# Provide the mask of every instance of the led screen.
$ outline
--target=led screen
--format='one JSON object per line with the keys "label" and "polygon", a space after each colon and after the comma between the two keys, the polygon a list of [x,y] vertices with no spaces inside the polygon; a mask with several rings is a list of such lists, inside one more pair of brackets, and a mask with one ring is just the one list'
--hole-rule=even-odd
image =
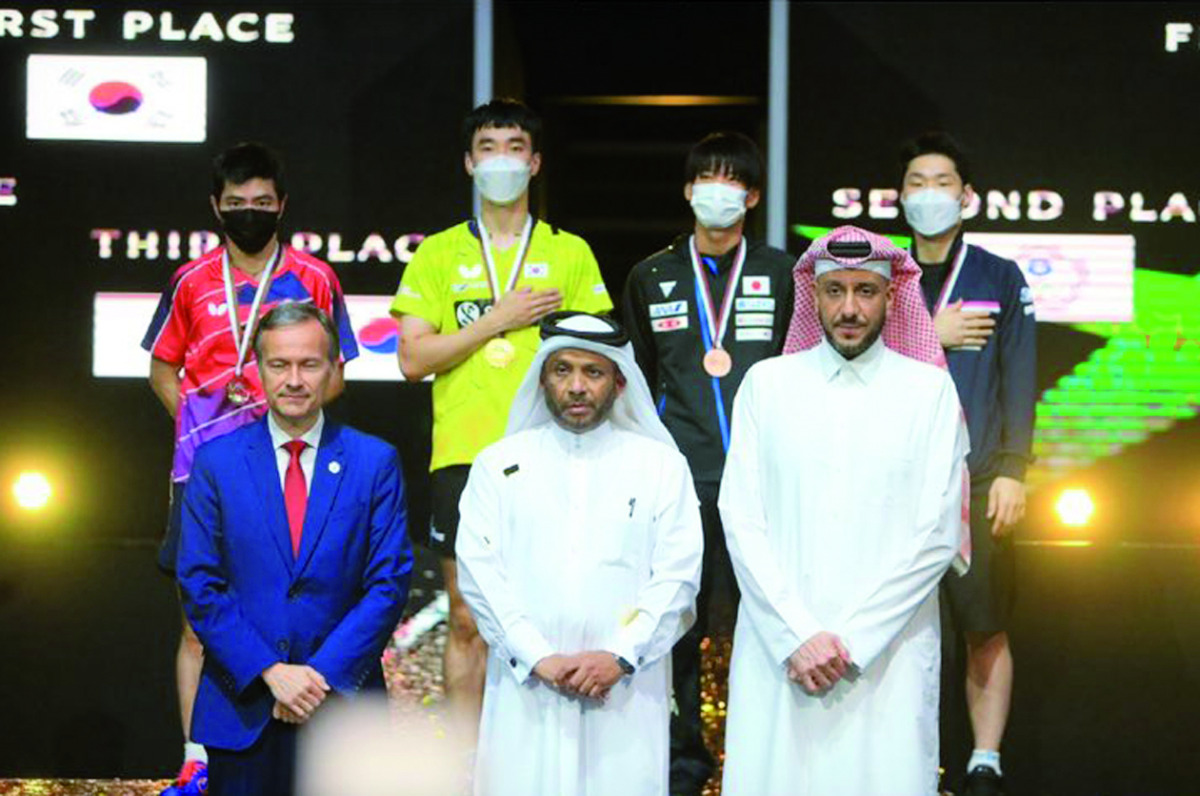
{"label": "led screen", "polygon": [[[159,293],[139,293],[97,292],[94,297],[93,324],[92,376],[102,378],[145,378],[149,372],[149,355],[140,345],[159,300]],[[359,347],[360,357],[346,364],[345,375],[347,380],[370,381],[402,381],[397,362],[398,328],[388,311],[393,297],[389,295],[346,295],[346,303]]]}
{"label": "led screen", "polygon": [[160,56],[29,55],[27,65],[26,135],[30,139],[145,142],[202,142],[206,140],[207,66],[205,57]]}

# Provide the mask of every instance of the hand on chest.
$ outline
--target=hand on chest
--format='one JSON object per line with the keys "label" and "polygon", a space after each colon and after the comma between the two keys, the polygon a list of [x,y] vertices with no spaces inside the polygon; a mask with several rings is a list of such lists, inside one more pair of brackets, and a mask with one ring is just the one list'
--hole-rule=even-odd
{"label": "hand on chest", "polygon": [[544,256],[536,259],[527,257],[524,263],[513,264],[511,257],[496,264],[493,274],[477,253],[460,253],[457,265],[450,271],[449,295],[457,328],[462,329],[478,320],[493,309],[501,296],[514,290],[525,289],[539,290],[553,288],[562,290],[563,286],[557,277],[559,269],[553,267]]}

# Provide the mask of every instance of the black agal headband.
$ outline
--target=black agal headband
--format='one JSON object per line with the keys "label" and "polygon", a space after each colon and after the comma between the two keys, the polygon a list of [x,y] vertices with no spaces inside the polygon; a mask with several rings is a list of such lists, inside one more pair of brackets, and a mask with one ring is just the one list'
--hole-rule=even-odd
{"label": "black agal headband", "polygon": [[[579,311],[564,310],[551,313],[542,319],[539,326],[540,338],[544,340],[557,336],[567,336],[620,348],[629,342],[628,335],[621,325],[607,316],[594,315]],[[581,330],[563,322],[582,316],[593,319],[608,327],[605,331]]]}

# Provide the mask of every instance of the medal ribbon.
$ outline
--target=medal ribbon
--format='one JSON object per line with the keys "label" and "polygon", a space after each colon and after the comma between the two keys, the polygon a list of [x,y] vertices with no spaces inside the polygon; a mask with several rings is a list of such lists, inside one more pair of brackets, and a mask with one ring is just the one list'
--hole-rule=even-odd
{"label": "medal ribbon", "polygon": [[240,379],[258,318],[258,312],[268,291],[274,270],[281,257],[282,245],[277,244],[276,249],[263,272],[251,306],[244,334],[239,337],[240,326],[238,318],[238,306],[231,265],[226,251],[223,255],[222,263],[224,287],[232,334],[237,348],[237,358],[234,369],[235,377]]}
{"label": "medal ribbon", "polygon": [[[730,428],[724,405],[723,394],[720,378],[710,375],[710,380],[713,392],[715,408],[724,451],[728,453],[730,442]],[[700,313],[701,340],[706,351],[714,348],[707,319]],[[696,280],[695,290],[698,304],[703,301],[702,292],[702,280]],[[661,405],[659,411],[661,417],[662,411]]]}
{"label": "medal ribbon", "polygon": [[[713,303],[693,234],[689,240],[689,249],[694,272],[695,290],[697,299],[702,341],[706,351],[721,347],[728,324],[739,277],[743,269],[746,255],[746,244],[744,236],[739,243],[739,248],[726,285],[719,318],[714,320],[712,308]],[[724,452],[728,452],[730,441],[730,429],[724,406],[723,394],[719,377],[710,377],[714,397],[714,401]]]}
{"label": "medal ribbon", "polygon": [[713,316],[713,302],[707,281],[693,235],[689,239],[689,248],[695,278],[697,285],[697,295],[701,304],[701,325],[707,324],[704,328],[712,330],[712,348],[723,348],[722,344],[729,322],[738,280],[742,272],[746,256],[746,244],[744,236],[739,243],[738,251],[727,281],[719,316]]}
{"label": "medal ribbon", "polygon": [[961,246],[958,254],[944,284],[933,313],[934,316],[945,307],[958,279],[967,254],[968,244],[964,241]]}
{"label": "medal ribbon", "polygon": [[481,217],[475,219],[478,230],[489,282],[489,287],[492,293],[494,302],[498,302],[504,294],[513,291],[531,241],[534,221],[530,214],[526,220],[520,240],[516,257],[508,280],[503,290],[498,292],[499,282],[495,262],[491,252],[491,239]]}

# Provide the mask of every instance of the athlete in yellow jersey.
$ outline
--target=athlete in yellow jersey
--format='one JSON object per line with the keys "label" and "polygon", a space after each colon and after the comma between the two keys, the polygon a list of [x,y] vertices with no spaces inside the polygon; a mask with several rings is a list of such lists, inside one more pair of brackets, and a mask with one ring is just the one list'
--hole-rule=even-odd
{"label": "athlete in yellow jersey", "polygon": [[430,544],[442,557],[443,574],[450,599],[449,632],[444,659],[445,686],[449,705],[465,726],[474,728],[478,723],[487,651],[459,591],[454,553],[459,500],[471,462],[481,449],[503,437],[510,405],[540,343],[536,324],[544,315],[561,308],[599,314],[613,309],[596,261],[585,240],[533,218],[529,213],[528,184],[540,169],[540,120],[526,105],[510,100],[494,100],[474,110],[464,121],[464,166],[481,194],[481,216],[430,236],[421,245],[405,271],[391,310],[402,325],[398,359],[405,378],[413,382],[435,373],[433,388],[432,513]]}

